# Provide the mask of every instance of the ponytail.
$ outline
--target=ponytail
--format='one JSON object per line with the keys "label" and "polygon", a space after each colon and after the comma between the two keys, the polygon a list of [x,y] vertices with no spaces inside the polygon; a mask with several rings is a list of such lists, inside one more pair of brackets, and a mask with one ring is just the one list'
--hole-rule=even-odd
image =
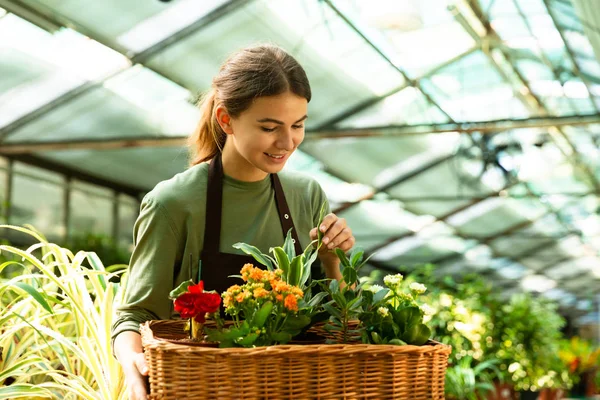
{"label": "ponytail", "polygon": [[198,104],[200,109],[200,120],[195,130],[188,138],[188,145],[190,149],[190,167],[212,159],[217,155],[217,153],[222,151],[226,139],[226,135],[218,124],[214,113],[216,100],[216,90],[213,88],[201,98]]}

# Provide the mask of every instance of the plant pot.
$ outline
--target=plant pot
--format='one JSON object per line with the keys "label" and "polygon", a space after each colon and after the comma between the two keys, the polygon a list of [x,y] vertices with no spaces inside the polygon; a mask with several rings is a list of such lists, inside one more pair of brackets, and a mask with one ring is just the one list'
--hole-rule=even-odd
{"label": "plant pot", "polygon": [[570,392],[570,396],[583,397],[591,397],[595,395],[597,390],[594,379],[597,370],[596,368],[588,370],[580,374],[580,379],[578,383],[573,386]]}
{"label": "plant pot", "polygon": [[559,400],[564,398],[564,390],[560,389],[543,389],[540,393],[539,400]]}

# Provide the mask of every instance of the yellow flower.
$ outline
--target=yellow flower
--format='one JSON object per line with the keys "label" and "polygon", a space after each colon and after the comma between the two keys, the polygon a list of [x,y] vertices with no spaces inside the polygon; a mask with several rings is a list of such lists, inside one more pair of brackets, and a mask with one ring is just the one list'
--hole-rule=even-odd
{"label": "yellow flower", "polygon": [[291,293],[299,297],[303,297],[304,293],[303,292],[299,287],[295,286],[294,285],[291,289]]}
{"label": "yellow flower", "polygon": [[288,294],[285,298],[284,302],[284,306],[289,310],[294,311],[298,311],[297,299],[296,298],[293,294]]}

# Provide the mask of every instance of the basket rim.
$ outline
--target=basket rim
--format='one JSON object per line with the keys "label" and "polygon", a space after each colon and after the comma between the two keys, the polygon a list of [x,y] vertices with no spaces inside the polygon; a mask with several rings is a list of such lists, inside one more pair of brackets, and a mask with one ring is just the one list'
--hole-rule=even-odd
{"label": "basket rim", "polygon": [[241,356],[262,353],[270,355],[281,352],[289,353],[298,352],[304,353],[313,351],[321,353],[340,352],[349,354],[366,352],[368,353],[392,355],[411,353],[415,354],[436,353],[450,355],[452,350],[451,346],[430,339],[427,343],[421,346],[411,345],[367,344],[360,343],[350,344],[291,344],[253,347],[254,348],[222,348],[195,346],[182,343],[176,343],[156,337],[152,329],[153,325],[173,323],[182,324],[181,320],[151,320],[140,324],[143,348],[160,351],[170,351],[188,353],[228,354]]}

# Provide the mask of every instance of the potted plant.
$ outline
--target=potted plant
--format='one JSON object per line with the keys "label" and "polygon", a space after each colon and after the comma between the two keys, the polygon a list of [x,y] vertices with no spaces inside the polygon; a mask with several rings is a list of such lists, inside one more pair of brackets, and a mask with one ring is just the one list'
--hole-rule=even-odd
{"label": "potted plant", "polygon": [[490,305],[492,311],[484,339],[484,357],[494,357],[500,360],[499,367],[503,381],[512,383],[515,389],[521,391],[521,397],[537,392],[544,388],[549,388],[562,385],[563,377],[557,369],[557,358],[559,341],[562,336],[560,329],[564,324],[564,320],[556,311],[556,305],[552,302],[540,297],[535,297],[529,294],[517,294],[512,296],[507,303],[494,302]]}
{"label": "potted plant", "polygon": [[594,395],[597,389],[596,381],[600,378],[600,347],[593,346],[592,343],[579,337],[575,336],[569,340],[565,340],[561,342],[559,354],[560,358],[568,370],[574,384],[571,390],[571,395],[576,396],[590,396]]}
{"label": "potted plant", "polygon": [[469,356],[462,358],[453,365],[448,368],[446,375],[446,384],[445,388],[446,398],[450,400],[478,400],[484,398],[489,393],[494,391],[494,383],[497,379],[499,372],[496,366],[498,360],[494,359],[489,359],[482,362],[478,362]]}
{"label": "potted plant", "polygon": [[[310,265],[316,256],[310,248],[300,255],[294,255],[289,234],[283,247],[271,249],[272,256],[263,254],[248,244],[236,244],[267,268],[261,269],[249,264],[242,268],[240,276],[245,284],[231,286],[222,296],[225,312],[233,317],[232,325],[205,329],[209,339],[220,342],[220,348],[197,347],[161,340],[161,336],[173,331],[168,327],[178,321],[149,321],[142,326],[142,340],[149,369],[151,396],[195,399],[263,397],[282,398],[336,398],[352,392],[358,397],[389,398],[390,394],[400,398],[422,399],[443,398],[444,378],[450,347],[431,341],[419,346],[405,343],[421,344],[431,335],[422,323],[423,311],[398,293],[385,289],[380,293],[365,292],[357,279],[357,269],[364,264],[361,251],[357,250],[348,257],[342,253],[338,253],[344,268],[342,272],[346,285],[340,285],[336,280],[308,282]],[[311,331],[330,336],[330,344],[292,344],[290,340],[310,327]],[[390,321],[391,333],[372,324],[365,325],[354,320],[355,315],[367,322],[366,313],[387,309],[393,320],[380,321],[384,327]],[[309,290],[317,284],[325,285],[326,290],[312,296]],[[326,324],[311,325],[320,314],[330,318]],[[201,383],[188,377],[202,375]],[[413,294],[425,290],[414,285]],[[359,333],[357,341],[351,339],[355,333]]]}

